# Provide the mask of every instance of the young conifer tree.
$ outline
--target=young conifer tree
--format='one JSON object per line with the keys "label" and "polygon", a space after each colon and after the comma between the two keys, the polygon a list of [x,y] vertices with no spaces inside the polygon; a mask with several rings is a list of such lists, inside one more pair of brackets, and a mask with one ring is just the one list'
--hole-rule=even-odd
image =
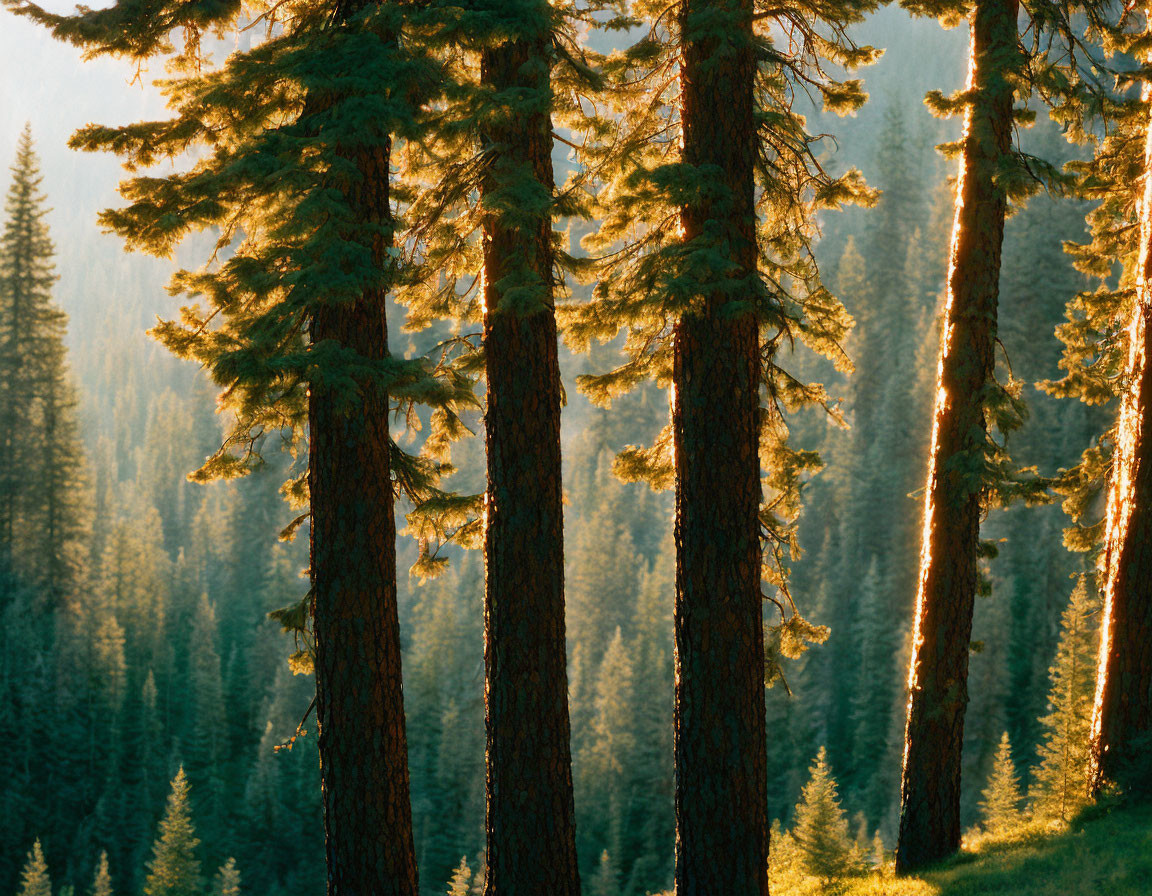
{"label": "young conifer tree", "polygon": [[229,858],[224,865],[220,867],[212,885],[211,896],[240,896],[241,890],[241,875],[234,858]]}
{"label": "young conifer tree", "polygon": [[36,839],[28,854],[27,859],[21,874],[21,885],[17,896],[52,896],[52,886],[48,870],[39,839]]}
{"label": "young conifer tree", "polygon": [[[296,449],[308,434],[307,465],[286,486],[287,495],[310,508],[311,592],[303,604],[281,615],[286,624],[303,631],[310,612],[316,682],[330,895],[410,896],[416,892],[396,592],[394,505],[398,492],[418,504],[437,493],[438,463],[403,453],[390,431],[389,416],[396,409],[415,419],[414,403],[434,406],[432,442],[451,429],[459,409],[472,401],[469,384],[455,372],[425,359],[401,360],[389,352],[385,304],[402,266],[391,171],[394,141],[414,136],[419,115],[439,83],[438,67],[407,40],[409,5],[381,0],[307,0],[301,3],[163,2],[142,8],[130,0],[58,17],[29,2],[10,5],[91,53],[124,56],[140,62],[167,57],[175,75],[165,86],[173,116],[170,120],[81,130],[74,146],[117,151],[131,172],[197,148],[208,150],[175,172],[154,177],[139,173],[121,186],[128,207],[106,212],[101,219],[133,248],[167,256],[188,233],[216,229],[216,251],[200,271],[178,273],[171,288],[203,301],[155,330],[167,347],[208,367],[235,422],[225,444],[197,473],[199,479],[240,475],[259,462],[264,441],[278,435]],[[260,38],[214,67],[209,60],[210,43],[241,25],[264,29]]]}
{"label": "young conifer tree", "polygon": [[1034,772],[1029,794],[1036,817],[1068,821],[1086,802],[1088,791],[1088,748],[1095,680],[1099,617],[1098,592],[1088,584],[1087,577],[1080,576],[1061,621],[1061,632],[1055,660],[1050,670],[1050,685],[1047,714],[1040,720],[1044,735],[1038,750],[1039,763]]}
{"label": "young conifer tree", "polygon": [[111,877],[108,860],[107,853],[102,850],[98,863],[91,888],[89,892],[89,896],[113,896]]}
{"label": "young conifer tree", "polygon": [[995,755],[992,771],[980,803],[982,825],[987,832],[995,836],[1010,834],[1024,819],[1020,808],[1022,797],[1019,784],[1019,779],[1011,753],[1011,745],[1008,734],[1004,731]]}
{"label": "young conifer tree", "polygon": [[[1013,471],[1001,437],[1021,425],[1024,413],[1017,383],[997,381],[995,352],[998,290],[1004,223],[1009,200],[1022,200],[1046,183],[1056,188],[1068,182],[1054,168],[1013,149],[1013,126],[1032,122],[1036,113],[1013,106],[1035,89],[1060,108],[1078,74],[1060,61],[1060,40],[1072,38],[1065,9],[1046,0],[954,2],[950,0],[908,0],[903,4],[916,13],[938,16],[948,25],[968,19],[971,40],[967,88],[950,98],[931,92],[927,102],[938,115],[965,114],[962,140],[944,148],[960,160],[943,332],[938,372],[913,637],[901,793],[901,821],[895,868],[901,873],[941,860],[960,847],[960,773],[965,709],[968,701],[968,663],[975,597],[979,589],[980,521],[987,509],[1016,498],[1043,501],[1045,484],[1030,471]],[[1031,35],[1053,35],[1048,53],[1023,47],[1017,20],[1023,11]]]}
{"label": "young conifer tree", "polygon": [[456,868],[448,885],[447,896],[469,896],[469,885],[472,879],[472,873],[465,856],[461,858],[460,864]]}
{"label": "young conifer tree", "polygon": [[800,478],[818,465],[814,455],[787,447],[784,411],[824,399],[822,388],[798,382],[778,366],[777,348],[796,339],[846,365],[838,344],[849,323],[843,309],[821,284],[810,250],[816,208],[872,199],[855,170],[837,179],[820,168],[791,91],[799,82],[811,86],[835,112],[854,110],[865,100],[858,81],[836,81],[823,68],[827,61],[850,68],[875,58],[874,50],[854,46],[844,33],[874,2],[799,3],[787,10],[749,0],[686,0],[674,5],[645,1],[631,6],[642,38],[608,63],[613,82],[618,127],[585,154],[587,166],[601,182],[602,224],[587,245],[605,257],[591,303],[565,309],[566,338],[578,351],[628,332],[623,365],[606,374],[581,378],[580,386],[601,405],[649,377],[672,389],[672,422],[651,448],[629,448],[616,463],[620,476],[676,488],[676,703],[675,722],[676,890],[682,894],[767,892],[768,821],[764,683],[766,665],[762,581],[766,577],[788,621],[775,632],[768,654],[794,653],[805,639],[824,636],[793,613],[785,578]]}
{"label": "young conifer tree", "polygon": [[795,822],[791,833],[797,844],[801,864],[806,873],[827,885],[860,869],[861,858],[849,835],[847,817],[839,802],[836,783],[826,762],[826,751],[822,746],[810,768],[810,775],[795,811]]}
{"label": "young conifer tree", "polygon": [[196,835],[190,812],[189,789],[186,777],[181,767],[173,781],[165,812],[160,822],[158,835],[153,845],[152,856],[147,865],[148,872],[143,889],[144,896],[199,896],[202,892],[201,865],[195,853],[200,842]]}

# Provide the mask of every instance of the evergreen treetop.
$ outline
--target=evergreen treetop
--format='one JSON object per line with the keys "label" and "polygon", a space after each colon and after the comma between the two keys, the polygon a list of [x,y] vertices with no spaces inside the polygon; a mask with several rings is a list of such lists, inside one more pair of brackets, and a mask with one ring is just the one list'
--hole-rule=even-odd
{"label": "evergreen treetop", "polygon": [[992,772],[987,785],[983,792],[981,803],[982,823],[986,832],[996,837],[1012,833],[1023,819],[1019,780],[1012,758],[1009,736],[1006,731],[1002,736],[995,756]]}
{"label": "evergreen treetop", "polygon": [[472,873],[465,856],[461,858],[460,864],[457,866],[449,883],[447,892],[448,896],[469,896],[469,888],[472,877]]}
{"label": "evergreen treetop", "polygon": [[[588,141],[578,154],[597,185],[597,228],[583,242],[599,259],[591,302],[564,305],[560,317],[568,345],[582,352],[594,341],[609,343],[624,331],[623,362],[614,369],[577,378],[579,387],[601,406],[649,378],[664,387],[672,381],[672,325],[706,293],[730,296],[732,314],[754,309],[759,324],[762,387],[760,440],[765,494],[760,516],[765,576],[781,609],[782,625],[772,630],[768,667],[770,679],[778,672],[777,656],[798,653],[806,640],[821,640],[826,633],[806,623],[795,611],[787,585],[789,560],[799,552],[794,529],[801,484],[821,466],[816,454],[788,445],[786,415],[808,404],[832,406],[822,385],[804,382],[782,366],[797,341],[845,369],[851,365],[840,345],[851,319],[821,281],[812,249],[819,210],[851,203],[871,204],[876,199],[855,168],[835,176],[820,162],[821,138],[809,132],[796,96],[806,92],[834,113],[849,114],[866,100],[860,81],[832,74],[875,61],[880,51],[856,45],[848,35],[849,27],[878,5],[870,0],[838,0],[832,3],[802,3],[785,10],[758,1],[752,10],[755,74],[756,271],[739,275],[725,259],[732,227],[743,227],[721,211],[734,197],[724,195],[718,171],[696,169],[681,158],[678,73],[682,50],[689,43],[716,40],[725,48],[741,33],[738,4],[716,4],[681,26],[663,3],[639,2],[619,24],[635,28],[640,39],[608,58],[603,68],[610,88],[597,97],[596,139]],[[618,458],[615,471],[626,480],[644,479],[658,489],[672,484],[671,427],[647,447],[627,447]],[[695,201],[711,203],[718,213],[698,237],[685,242],[679,224],[681,209]]]}
{"label": "evergreen treetop", "polygon": [[76,400],[69,372],[64,339],[68,316],[53,302],[52,289],[56,281],[53,245],[45,218],[49,212],[30,126],[20,134],[0,239],[0,574],[15,577],[37,590],[42,605],[55,609],[73,593],[79,576],[87,524],[84,462],[76,419]]}
{"label": "evergreen treetop", "polygon": [[102,850],[93,881],[89,896],[113,896],[111,877],[109,869],[107,852]]}
{"label": "evergreen treetop", "polygon": [[840,804],[836,783],[826,762],[826,750],[821,747],[810,769],[810,776],[795,810],[795,822],[791,831],[800,853],[800,863],[808,874],[826,884],[830,883],[858,870],[861,863],[860,857],[849,835],[847,818]]}
{"label": "evergreen treetop", "polygon": [[[334,25],[335,2],[245,4],[208,2],[144,4],[122,0],[107,8],[58,16],[33,3],[5,0],[12,10],[48,26],[56,37],[82,48],[89,56],[124,56],[141,64],[166,58],[172,76],[162,82],[172,118],[117,127],[89,126],[74,134],[72,147],[116,152],[132,176],[120,185],[127,206],[105,211],[100,220],[131,248],[166,257],[191,234],[208,230],[218,234],[212,251],[199,271],[180,270],[169,289],[194,301],[152,332],[176,355],[197,360],[209,370],[233,419],[223,446],[194,474],[199,480],[239,476],[261,463],[264,443],[277,438],[296,454],[306,426],[308,384],[320,384],[350,404],[362,382],[386,389],[397,415],[419,429],[418,404],[433,408],[431,445],[460,433],[459,412],[475,403],[469,381],[440,356],[370,362],[346,347],[309,339],[309,325],[319,307],[354,301],[369,288],[392,290],[403,276],[405,235],[394,206],[380,228],[362,228],[346,199],[359,176],[349,154],[377,152],[420,135],[422,111],[435,99],[443,79],[441,65],[410,39],[416,8],[394,2],[362,3]],[[439,532],[450,526],[460,508],[435,486],[445,467],[431,455],[411,455],[394,437],[391,448],[395,489],[418,506],[428,501]],[[250,46],[213,63],[214,40],[239,28],[261,28]],[[302,453],[284,491],[297,506],[307,501],[307,475]],[[159,162],[183,157],[200,149],[195,162],[179,163],[174,173],[155,175],[147,170]],[[372,262],[374,244],[390,246],[384,266]]]}
{"label": "evergreen treetop", "polygon": [[230,857],[219,870],[214,881],[211,896],[240,896],[241,890],[241,877],[234,858]]}
{"label": "evergreen treetop", "polygon": [[1038,817],[1068,821],[1088,800],[1088,754],[1092,706],[1096,681],[1096,658],[1099,636],[1100,593],[1090,585],[1087,576],[1080,575],[1070,600],[1062,615],[1057,653],[1050,670],[1050,684],[1047,713],[1041,720],[1043,739],[1038,749],[1039,763],[1033,774],[1033,782],[1029,793],[1034,812]]}
{"label": "evergreen treetop", "polygon": [[52,896],[52,887],[47,866],[40,842],[37,838],[28,854],[26,862],[21,875],[21,885],[18,896]]}
{"label": "evergreen treetop", "polygon": [[191,820],[188,782],[182,767],[173,780],[164,816],[161,820],[157,838],[153,845],[152,857],[147,864],[148,872],[143,889],[144,896],[201,896],[202,886],[200,860],[194,855],[199,843]]}

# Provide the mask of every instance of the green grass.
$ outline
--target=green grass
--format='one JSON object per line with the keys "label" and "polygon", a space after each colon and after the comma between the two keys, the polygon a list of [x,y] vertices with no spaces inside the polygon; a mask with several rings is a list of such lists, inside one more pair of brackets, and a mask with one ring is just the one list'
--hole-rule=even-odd
{"label": "green grass", "polygon": [[[1053,831],[1027,826],[1014,838],[972,842],[962,853],[935,869],[918,876],[898,879],[876,873],[849,881],[830,891],[845,896],[975,896],[979,894],[1010,894],[1016,896],[1073,896],[1080,894],[1101,894],[1105,896],[1152,896],[1152,806],[1138,809],[1093,809],[1067,829]],[[774,896],[788,896],[821,893],[820,888],[808,883],[781,881],[772,887]]]}

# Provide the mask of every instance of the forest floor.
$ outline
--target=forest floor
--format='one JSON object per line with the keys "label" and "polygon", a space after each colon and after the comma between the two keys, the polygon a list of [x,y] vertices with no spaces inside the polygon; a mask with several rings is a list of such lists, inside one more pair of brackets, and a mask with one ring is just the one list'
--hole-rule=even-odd
{"label": "forest floor", "polygon": [[978,894],[1010,894],[1016,896],[1072,896],[1103,894],[1107,896],[1152,896],[1152,806],[1138,809],[1091,810],[1065,830],[1049,832],[1024,825],[1017,836],[978,841],[939,868],[922,876],[899,879],[875,874],[852,881],[834,891],[845,896],[974,896]]}

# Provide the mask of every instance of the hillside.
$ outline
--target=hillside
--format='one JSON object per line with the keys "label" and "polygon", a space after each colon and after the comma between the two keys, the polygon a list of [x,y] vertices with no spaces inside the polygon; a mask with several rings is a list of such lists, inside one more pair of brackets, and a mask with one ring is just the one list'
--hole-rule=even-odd
{"label": "hillside", "polygon": [[1014,896],[1076,896],[1094,894],[1113,896],[1145,896],[1152,891],[1152,807],[1137,809],[1092,809],[1065,830],[1055,831],[1024,825],[1015,837],[971,841],[959,855],[934,872],[897,880],[887,874],[872,874],[824,892],[815,881],[773,880],[773,896],[798,896],[833,891],[848,896],[975,896],[979,894],[1010,894]]}

